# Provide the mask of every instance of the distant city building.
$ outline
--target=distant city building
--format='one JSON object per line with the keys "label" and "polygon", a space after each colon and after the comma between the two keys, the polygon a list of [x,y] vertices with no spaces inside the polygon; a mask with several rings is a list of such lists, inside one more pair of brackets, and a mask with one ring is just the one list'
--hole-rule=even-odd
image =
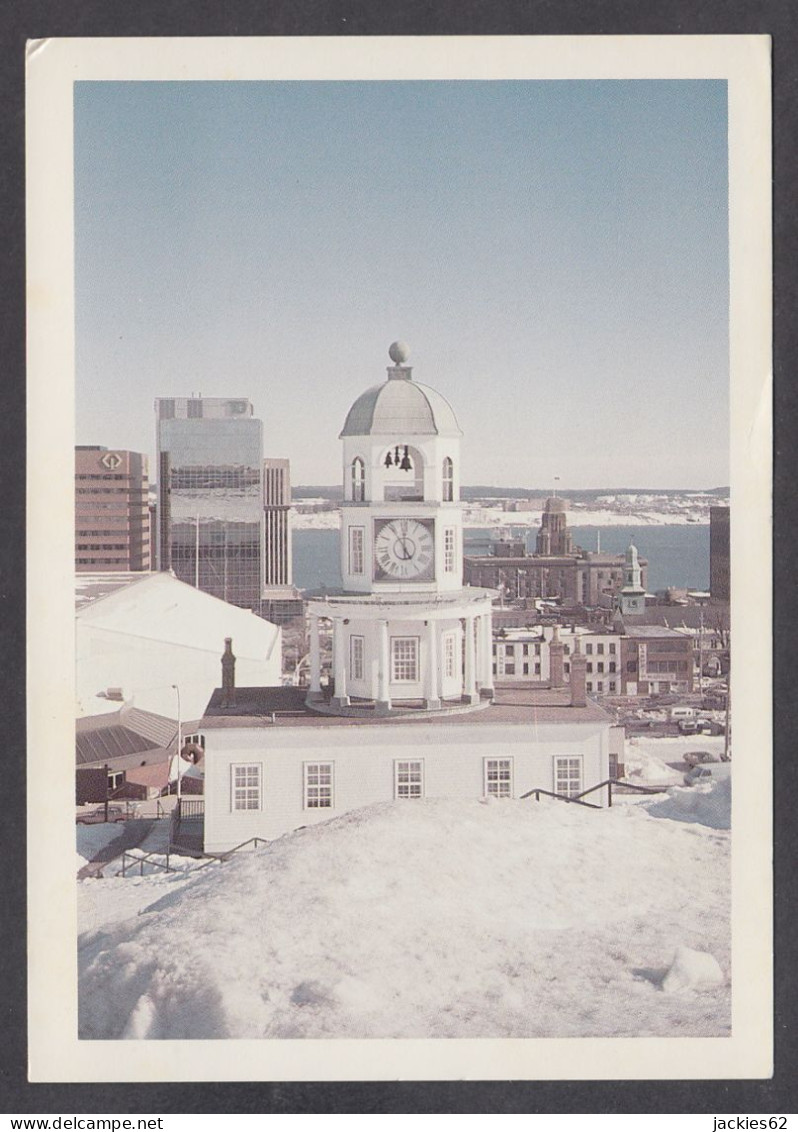
{"label": "distant city building", "polygon": [[639,616],[645,612],[645,589],[642,584],[642,571],[637,548],[631,543],[625,555],[624,584],[620,592],[619,605],[621,613],[624,617]]}
{"label": "distant city building", "polygon": [[293,585],[292,568],[292,546],[290,512],[292,501],[291,497],[290,462],[286,459],[268,458],[263,461],[263,492],[265,532],[264,581],[260,611],[261,615],[278,624],[282,624],[302,614],[302,603],[300,595]]}
{"label": "distant city building", "polygon": [[710,590],[712,602],[730,602],[730,511],[728,507],[717,506],[710,508]]}
{"label": "distant city building", "polygon": [[691,636],[663,626],[626,626],[620,621],[616,630],[595,631],[587,628],[542,626],[530,629],[501,629],[493,635],[493,672],[497,682],[531,683],[544,687],[560,683],[570,686],[572,657],[577,650],[585,659],[585,689],[588,696],[645,695],[655,693],[687,693],[693,690],[694,644]]}
{"label": "distant city building", "polygon": [[[574,545],[568,528],[563,500],[555,497],[547,500],[536,542],[536,554],[529,554],[522,541],[496,541],[490,555],[466,556],[464,562],[465,580],[468,584],[498,589],[506,601],[556,599],[565,607],[588,606],[612,607],[617,601],[621,590],[626,583],[627,567],[626,555],[585,551]],[[640,585],[645,593],[647,579],[647,560],[638,558]]]}
{"label": "distant city building", "polygon": [[565,506],[561,499],[553,497],[547,500],[541,518],[541,526],[536,539],[536,553],[543,556],[568,556],[574,553],[572,536],[567,528]]}
{"label": "distant city building", "polygon": [[245,398],[191,398],[161,398],[156,400],[158,468],[158,569],[172,570],[179,579],[221,599],[269,617],[275,612],[275,604],[289,602],[288,617],[301,612],[291,578],[290,495],[289,461],[263,458],[262,422],[253,416],[253,405]]}
{"label": "distant city building", "polygon": [[77,572],[149,571],[151,563],[147,457],[139,453],[99,446],[78,446],[75,450],[75,564]]}

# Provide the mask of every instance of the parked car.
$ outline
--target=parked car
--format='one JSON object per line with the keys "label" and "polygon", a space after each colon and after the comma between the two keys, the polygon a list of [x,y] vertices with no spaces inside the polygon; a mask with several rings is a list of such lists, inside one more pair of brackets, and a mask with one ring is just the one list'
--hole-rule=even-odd
{"label": "parked car", "polygon": [[704,750],[697,751],[690,751],[685,753],[683,760],[688,766],[693,767],[703,764],[710,763],[718,763],[722,761],[722,755]]}
{"label": "parked car", "polygon": [[105,805],[102,805],[92,810],[80,812],[76,815],[76,823],[81,824],[92,824],[106,822],[117,822],[126,820],[126,814],[124,808],[117,805],[109,805],[106,819]]}
{"label": "parked car", "polygon": [[731,768],[728,763],[708,764],[696,766],[683,775],[683,780],[686,786],[692,786],[697,784],[706,783],[728,779],[731,773]]}
{"label": "parked car", "polygon": [[697,723],[694,719],[680,719],[678,725],[678,730],[680,734],[687,735],[695,734],[699,731],[699,727]]}

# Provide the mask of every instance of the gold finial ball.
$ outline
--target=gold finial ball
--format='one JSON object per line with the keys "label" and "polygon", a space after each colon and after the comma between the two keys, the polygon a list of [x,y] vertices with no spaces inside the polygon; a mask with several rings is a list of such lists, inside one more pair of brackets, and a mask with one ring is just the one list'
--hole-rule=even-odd
{"label": "gold finial ball", "polygon": [[388,353],[391,360],[397,365],[401,365],[405,363],[409,356],[409,348],[407,344],[401,341],[395,341],[390,345]]}

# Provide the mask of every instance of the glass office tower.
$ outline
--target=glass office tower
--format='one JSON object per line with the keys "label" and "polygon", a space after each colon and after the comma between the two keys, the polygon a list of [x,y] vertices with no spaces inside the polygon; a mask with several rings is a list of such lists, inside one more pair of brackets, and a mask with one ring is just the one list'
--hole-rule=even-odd
{"label": "glass office tower", "polygon": [[262,422],[252,417],[253,407],[247,399],[200,398],[157,399],[156,404],[158,459],[158,560],[160,570],[172,569],[179,579],[235,605],[255,609],[260,601],[263,584],[263,561]]}

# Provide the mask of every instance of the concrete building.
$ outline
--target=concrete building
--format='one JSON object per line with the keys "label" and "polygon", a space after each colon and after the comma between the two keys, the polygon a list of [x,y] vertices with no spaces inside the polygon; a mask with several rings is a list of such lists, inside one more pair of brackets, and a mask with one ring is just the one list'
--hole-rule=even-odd
{"label": "concrete building", "polygon": [[626,631],[621,640],[621,661],[624,694],[639,695],[692,692],[694,663],[692,640],[676,630],[657,625],[636,624],[626,627]]}
{"label": "concrete building", "polygon": [[710,590],[712,603],[730,603],[730,508],[717,506],[710,508]]}
{"label": "concrete building", "polygon": [[[224,656],[222,689],[217,689],[197,730],[204,737],[206,798],[201,839],[206,852],[222,852],[256,835],[269,839],[365,805],[394,800],[410,803],[428,798],[521,798],[536,787],[573,798],[595,788],[588,801],[603,805],[612,758],[619,762],[608,715],[586,695],[586,657],[577,649],[570,660],[570,686],[566,688],[555,645],[554,675],[546,687],[501,685],[492,667],[492,591],[463,584],[460,429],[450,404],[434,390],[414,381],[405,345],[393,343],[386,381],[367,389],[352,405],[339,438],[343,441],[342,571],[344,594],[309,602],[310,688],[242,687],[229,655]],[[332,633],[331,681],[323,680],[321,639]],[[177,836],[184,819],[178,810]]]}
{"label": "concrete building", "polygon": [[[579,606],[612,608],[617,602],[625,581],[627,566],[626,555],[585,551],[573,545],[561,499],[548,499],[536,544],[537,552],[529,555],[522,541],[496,542],[491,548],[492,554],[465,556],[465,581],[474,586],[484,586],[498,590],[505,601],[532,601],[540,599],[557,599],[564,607],[573,608]],[[641,586],[646,590],[648,560],[638,558]],[[549,552],[542,553],[540,548],[549,548]]]}
{"label": "concrete building", "polygon": [[287,459],[266,458],[263,463],[264,547],[264,582],[259,611],[261,616],[279,625],[303,614],[303,608],[300,594],[293,585],[292,566],[291,495],[290,464]]}
{"label": "concrete building", "polygon": [[147,457],[139,453],[96,446],[78,446],[75,450],[75,565],[77,573],[121,571],[149,571],[151,564]]}

